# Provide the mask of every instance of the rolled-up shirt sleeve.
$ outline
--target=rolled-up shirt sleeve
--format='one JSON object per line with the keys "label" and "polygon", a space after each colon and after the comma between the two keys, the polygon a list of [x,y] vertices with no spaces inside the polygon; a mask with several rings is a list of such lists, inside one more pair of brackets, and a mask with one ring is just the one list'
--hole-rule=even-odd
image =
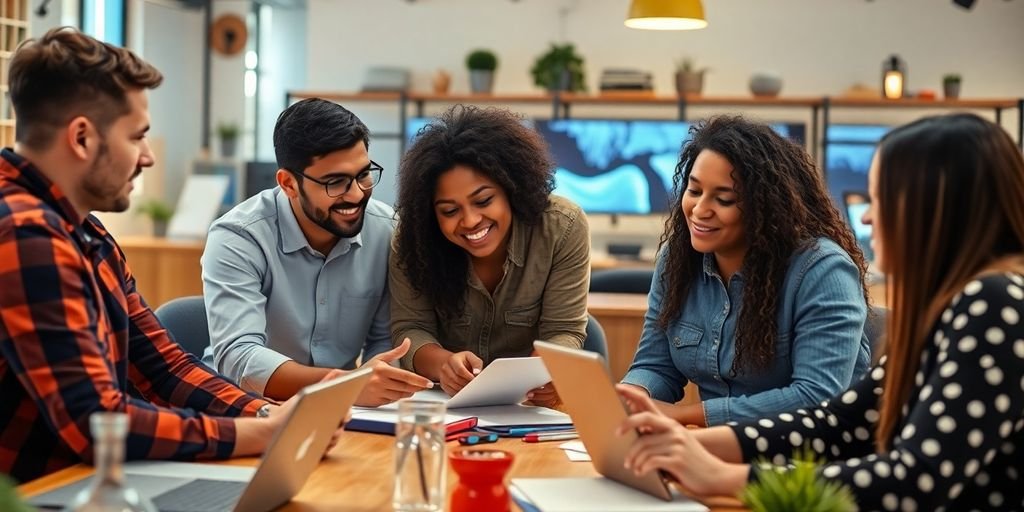
{"label": "rolled-up shirt sleeve", "polygon": [[398,345],[406,338],[410,339],[411,345],[406,355],[401,358],[401,367],[411,371],[415,371],[413,362],[416,351],[429,344],[442,345],[438,342],[436,313],[429,300],[422,294],[416,292],[398,263],[395,242],[393,242],[389,262],[389,270],[388,274],[390,298],[391,336],[393,344]]}
{"label": "rolled-up shirt sleeve", "polygon": [[278,367],[292,359],[267,347],[266,298],[261,291],[263,278],[267,270],[267,261],[258,243],[246,234],[236,232],[225,226],[216,225],[210,230],[202,260],[202,275],[205,301],[210,333],[214,368],[237,383],[244,390],[263,394],[268,381]]}

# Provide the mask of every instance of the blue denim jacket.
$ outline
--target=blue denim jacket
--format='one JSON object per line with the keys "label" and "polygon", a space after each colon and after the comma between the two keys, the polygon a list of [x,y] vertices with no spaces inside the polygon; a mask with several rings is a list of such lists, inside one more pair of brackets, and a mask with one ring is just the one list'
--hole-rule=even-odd
{"label": "blue denim jacket", "polygon": [[643,331],[634,360],[622,382],[643,386],[656,399],[673,403],[682,399],[683,388],[690,380],[698,385],[708,426],[761,417],[816,404],[845,389],[869,367],[870,347],[864,332],[867,310],[857,268],[847,253],[830,239],[819,239],[807,249],[794,255],[781,287],[778,315],[778,332],[774,364],[764,371],[732,375],[731,369],[735,354],[736,325],[743,293],[744,280],[740,273],[735,274],[727,289],[718,272],[714,256],[708,253],[704,258],[704,272],[692,285],[681,315],[665,330],[657,325],[664,293],[660,278],[665,260],[659,257],[652,285]]}

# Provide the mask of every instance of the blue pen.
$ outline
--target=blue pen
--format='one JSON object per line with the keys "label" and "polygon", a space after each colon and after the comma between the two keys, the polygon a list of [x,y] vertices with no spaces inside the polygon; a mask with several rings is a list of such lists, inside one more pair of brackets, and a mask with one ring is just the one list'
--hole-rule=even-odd
{"label": "blue pen", "polygon": [[512,437],[521,437],[531,433],[554,431],[569,431],[573,430],[573,425],[550,425],[548,426],[539,426],[516,428],[510,428],[508,431],[508,435]]}

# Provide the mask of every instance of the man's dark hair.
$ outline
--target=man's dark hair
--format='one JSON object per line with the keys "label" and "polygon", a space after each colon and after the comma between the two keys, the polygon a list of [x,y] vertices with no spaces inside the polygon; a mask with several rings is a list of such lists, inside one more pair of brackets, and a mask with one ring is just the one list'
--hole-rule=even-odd
{"label": "man's dark hair", "polygon": [[361,141],[368,149],[369,141],[369,131],[365,124],[350,111],[336,103],[317,98],[308,98],[300,101],[286,108],[277,119],[274,131],[273,140],[278,167],[295,172],[301,172],[311,165],[314,158],[323,156],[336,151],[350,148]]}
{"label": "man's dark hair", "polygon": [[69,27],[50,29],[40,38],[27,40],[19,46],[12,59],[9,70],[9,88],[12,105],[17,117],[16,140],[30,149],[43,150],[49,147],[59,129],[77,116],[86,116],[102,134],[116,120],[130,111],[125,93],[132,90],[151,89],[159,86],[163,78],[159,71],[130,51],[98,40]]}

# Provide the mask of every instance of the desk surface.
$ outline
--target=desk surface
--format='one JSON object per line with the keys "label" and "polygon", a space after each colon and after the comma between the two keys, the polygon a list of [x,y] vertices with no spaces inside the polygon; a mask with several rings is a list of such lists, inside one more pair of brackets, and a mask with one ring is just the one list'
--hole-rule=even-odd
{"label": "desk surface", "polygon": [[[353,432],[349,432],[343,435],[339,443],[313,473],[306,485],[294,500],[278,510],[287,511],[371,511],[390,510],[393,475],[393,456],[394,438],[390,436]],[[584,462],[570,462],[558,446],[558,442],[530,444],[516,439],[502,439],[494,446],[514,453],[516,458],[510,477],[575,477],[598,476],[591,464]],[[23,485],[18,490],[25,495],[33,495],[86,476],[92,471],[90,467],[78,465]],[[715,510],[730,511],[743,510],[735,499],[721,498],[708,503]],[[449,496],[457,481],[457,475],[449,468],[447,481]],[[224,464],[256,465],[258,458],[247,458],[230,461]],[[449,442],[448,450],[459,445]]]}

